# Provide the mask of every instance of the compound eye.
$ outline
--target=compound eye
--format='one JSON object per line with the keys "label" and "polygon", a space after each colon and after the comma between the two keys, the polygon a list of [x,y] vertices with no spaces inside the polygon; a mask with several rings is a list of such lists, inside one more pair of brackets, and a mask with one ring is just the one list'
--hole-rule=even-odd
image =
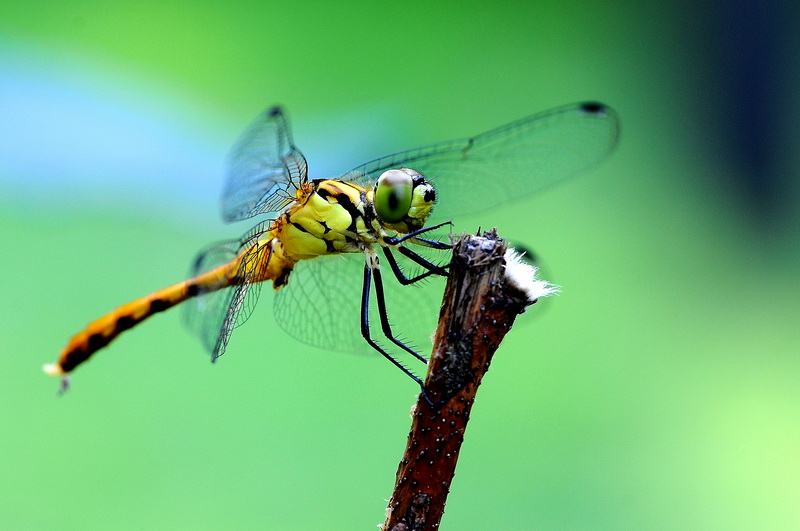
{"label": "compound eye", "polygon": [[388,170],[381,175],[376,184],[374,199],[375,210],[379,218],[386,223],[397,223],[404,219],[407,215],[411,206],[413,193],[413,181],[411,175],[402,170]]}

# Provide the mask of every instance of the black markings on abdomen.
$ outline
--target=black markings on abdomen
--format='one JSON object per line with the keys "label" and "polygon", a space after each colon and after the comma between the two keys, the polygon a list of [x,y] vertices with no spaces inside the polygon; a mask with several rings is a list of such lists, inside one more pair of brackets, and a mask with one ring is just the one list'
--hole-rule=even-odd
{"label": "black markings on abdomen", "polygon": [[130,328],[136,324],[136,321],[130,316],[122,316],[118,318],[116,324],[116,328],[115,326],[117,332],[121,332],[126,330]]}
{"label": "black markings on abdomen", "polygon": [[85,349],[75,349],[67,354],[66,358],[60,364],[61,369],[67,374],[80,364],[87,360],[90,357],[91,353],[87,353]]}
{"label": "black markings on abdomen", "polygon": [[195,283],[192,283],[187,286],[187,293],[188,297],[194,297],[198,295],[200,290],[199,285]]}
{"label": "black markings on abdomen", "polygon": [[88,350],[91,352],[97,351],[105,346],[110,342],[111,338],[105,336],[99,333],[95,333],[90,336],[88,340]]}
{"label": "black markings on abdomen", "polygon": [[150,304],[150,313],[157,313],[163,311],[167,309],[171,306],[168,301],[160,299],[153,299]]}

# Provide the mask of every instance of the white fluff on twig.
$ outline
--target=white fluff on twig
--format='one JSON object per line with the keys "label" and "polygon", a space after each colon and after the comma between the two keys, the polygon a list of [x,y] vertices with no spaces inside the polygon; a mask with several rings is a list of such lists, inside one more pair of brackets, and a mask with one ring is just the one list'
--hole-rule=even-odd
{"label": "white fluff on twig", "polygon": [[538,298],[550,295],[558,291],[558,286],[551,284],[545,280],[537,278],[538,268],[528,263],[523,260],[523,254],[512,248],[508,248],[505,253],[504,258],[506,263],[505,270],[505,275],[509,282],[523,292],[531,303],[535,302]]}

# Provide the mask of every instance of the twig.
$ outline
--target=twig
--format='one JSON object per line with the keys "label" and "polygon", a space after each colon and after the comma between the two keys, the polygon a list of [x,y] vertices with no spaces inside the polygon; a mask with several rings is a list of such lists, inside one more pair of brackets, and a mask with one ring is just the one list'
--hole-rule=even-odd
{"label": "twig", "polygon": [[[462,235],[454,245],[452,265],[446,287],[432,354],[425,382],[425,395],[421,394],[416,404],[406,449],[398,469],[395,488],[387,509],[387,518],[382,529],[386,531],[417,531],[438,529],[476,392],[498,346],[518,315],[535,300],[530,298],[506,272],[506,244],[493,229],[482,236]],[[540,282],[543,296],[551,290],[544,282]],[[535,270],[529,267],[532,282]]]}

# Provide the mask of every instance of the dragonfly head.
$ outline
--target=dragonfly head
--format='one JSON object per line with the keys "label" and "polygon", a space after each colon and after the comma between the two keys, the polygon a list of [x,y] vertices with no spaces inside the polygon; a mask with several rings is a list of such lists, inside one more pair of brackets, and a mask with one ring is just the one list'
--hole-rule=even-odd
{"label": "dragonfly head", "polygon": [[434,188],[421,174],[414,170],[406,168],[386,170],[376,181],[373,191],[373,203],[376,215],[379,221],[385,226],[400,233],[409,233],[423,227],[430,214],[436,200],[436,193]]}

